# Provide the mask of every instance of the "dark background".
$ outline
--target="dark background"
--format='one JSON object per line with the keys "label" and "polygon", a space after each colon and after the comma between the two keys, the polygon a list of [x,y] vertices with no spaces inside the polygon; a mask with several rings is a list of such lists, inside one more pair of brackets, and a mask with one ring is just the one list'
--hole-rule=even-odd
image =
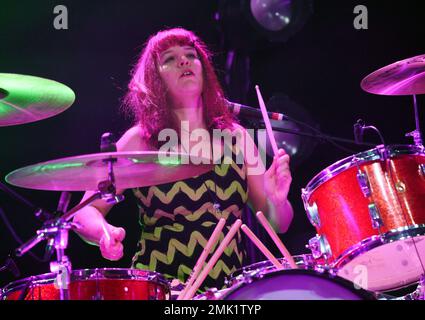
{"label": "dark background", "polygon": [[[17,1],[7,0],[2,2],[0,14],[0,72],[33,75],[58,81],[71,87],[76,95],[75,103],[66,111],[51,118],[28,124],[0,128],[1,140],[0,174],[2,181],[9,172],[28,165],[64,157],[98,152],[100,135],[108,130],[119,136],[131,125],[131,120],[119,112],[120,100],[125,91],[130,69],[148,36],[166,27],[182,26],[198,33],[216,54],[215,62],[220,78],[224,77],[225,48],[220,46],[220,33],[213,18],[218,6],[215,1],[163,1]],[[263,42],[251,50],[250,86],[244,102],[258,107],[254,86],[259,83],[265,101],[282,93],[307,112],[322,132],[351,140],[353,124],[359,117],[380,129],[388,144],[411,144],[412,140],[403,136],[414,129],[412,98],[379,96],[363,92],[359,82],[371,72],[396,61],[425,53],[425,12],[419,8],[419,1],[390,2],[386,1],[353,1],[322,0],[313,2],[313,13],[303,28],[286,42],[269,45]],[[305,245],[315,233],[307,219],[301,200],[301,189],[319,172],[329,165],[350,155],[328,143],[319,143],[303,161],[294,162],[292,168],[293,182],[289,197],[294,207],[295,217],[291,228],[282,238],[292,254],[307,253]],[[125,257],[116,263],[101,258],[98,248],[87,245],[71,232],[67,253],[75,269],[106,267],[129,267],[139,235],[137,206],[128,192],[126,201],[116,206],[107,217],[111,224],[126,227]],[[0,192],[0,206],[21,239],[25,240],[33,236],[40,223],[26,206]],[[10,186],[14,190],[38,206],[54,211],[58,202],[60,192],[28,190]],[[49,272],[49,263],[40,263],[27,255],[17,261],[22,277]],[[19,245],[0,220],[0,263]],[[369,15],[369,30],[355,30],[353,8],[359,4],[367,5]],[[69,30],[55,30],[53,8],[58,4],[67,5],[69,17]],[[2,272],[0,276],[0,286],[14,280],[10,273]],[[424,97],[418,96],[421,124],[424,125]],[[74,192],[71,205],[78,203],[82,193]],[[379,143],[374,135],[366,135],[366,141]],[[366,149],[362,147],[344,144],[357,152]],[[34,252],[42,256],[44,247],[40,244]]]}

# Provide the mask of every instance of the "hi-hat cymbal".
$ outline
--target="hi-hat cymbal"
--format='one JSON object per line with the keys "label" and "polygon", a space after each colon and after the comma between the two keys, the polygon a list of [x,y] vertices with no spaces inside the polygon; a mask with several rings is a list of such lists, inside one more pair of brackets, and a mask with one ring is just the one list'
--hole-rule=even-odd
{"label": "hi-hat cymbal", "polygon": [[113,163],[113,170],[115,178],[116,189],[124,189],[162,184],[189,178],[205,173],[212,169],[213,165],[208,163],[213,161],[199,157],[189,156],[180,153],[149,151],[139,151],[135,152],[112,152],[82,155],[54,160],[36,164],[15,170],[6,176],[6,181],[10,184],[20,187],[39,190],[62,191],[78,191],[97,190],[99,182],[108,180],[108,164],[107,160],[112,158],[117,160]]}
{"label": "hi-hat cymbal", "polygon": [[0,73],[0,126],[6,126],[22,124],[32,122],[51,117],[64,111],[75,101],[75,93],[68,87],[60,83],[55,81],[33,76],[14,74]]}
{"label": "hi-hat cymbal", "polygon": [[370,74],[363,79],[361,83],[361,88],[368,92],[381,95],[408,95],[425,94],[425,55],[419,55],[414,57],[399,61],[382,68]]}

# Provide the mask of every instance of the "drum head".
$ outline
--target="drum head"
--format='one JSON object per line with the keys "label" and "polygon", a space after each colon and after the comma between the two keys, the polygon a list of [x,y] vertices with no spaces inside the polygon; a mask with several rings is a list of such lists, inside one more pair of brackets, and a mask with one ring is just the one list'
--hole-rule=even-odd
{"label": "drum head", "polygon": [[[225,279],[225,283],[227,287],[233,286],[239,282],[243,281],[245,277],[250,277],[260,272],[264,273],[267,272],[271,272],[276,270],[276,268],[270,260],[262,261],[249,265],[245,266],[242,268],[238,269],[232,273]],[[316,261],[311,254],[305,254],[301,255],[297,255],[292,257],[298,268],[299,269],[309,269],[313,270],[316,266]],[[278,258],[278,260],[282,265],[285,270],[293,269],[286,258]]]}
{"label": "drum head", "polygon": [[374,295],[360,288],[358,288],[352,283],[344,279],[337,276],[332,276],[326,273],[320,273],[310,270],[281,270],[262,275],[262,276],[250,279],[251,282],[245,281],[228,290],[222,297],[223,300],[374,300]]}
{"label": "drum head", "polygon": [[377,245],[371,241],[357,250],[353,250],[352,255],[348,254],[335,265],[335,269],[338,270],[338,275],[348,280],[353,282],[367,290],[376,291],[394,290],[411,285],[420,278],[424,271],[421,261],[425,261],[425,236],[410,238],[392,242],[382,245],[383,241],[379,238],[376,239]]}

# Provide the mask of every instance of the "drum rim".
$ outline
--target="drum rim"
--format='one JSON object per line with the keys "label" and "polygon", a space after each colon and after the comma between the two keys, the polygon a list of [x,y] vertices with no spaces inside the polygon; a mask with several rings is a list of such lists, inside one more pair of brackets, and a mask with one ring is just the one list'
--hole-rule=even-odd
{"label": "drum rim", "polygon": [[[169,283],[163,275],[157,272],[148,270],[140,269],[118,268],[94,268],[92,269],[77,269],[71,271],[71,281],[83,281],[99,279],[100,280],[133,280],[148,281],[157,285],[163,285],[166,292],[169,292]],[[13,281],[0,288],[0,300],[12,293],[20,289],[30,281],[37,286],[53,283],[55,279],[55,275],[53,272],[35,275]],[[124,274],[128,276],[127,278],[103,277],[96,278],[95,276],[101,276],[106,274],[106,272],[116,273],[117,276]]]}
{"label": "drum rim", "polygon": [[36,284],[39,285],[46,285],[51,283],[54,282],[54,274],[52,273],[43,273],[45,274],[34,275],[30,276],[10,282],[0,289],[0,300],[1,300],[8,295],[20,289],[28,283],[31,282],[37,281]]}
{"label": "drum rim", "polygon": [[289,269],[287,270],[277,270],[263,274],[260,278],[252,279],[248,282],[241,282],[230,288],[226,292],[221,295],[220,300],[226,300],[230,295],[234,293],[239,289],[258,280],[260,281],[265,278],[270,278],[273,274],[280,273],[285,273],[291,275],[295,275],[300,274],[304,275],[317,276],[321,278],[329,279],[339,284],[348,290],[357,295],[365,300],[376,300],[375,294],[362,288],[354,289],[354,283],[337,275],[330,272],[319,272],[314,270],[308,269]]}
{"label": "drum rim", "polygon": [[[226,276],[224,281],[226,286],[232,286],[237,283],[243,280],[245,277],[252,276],[261,271],[260,267],[266,265],[266,267],[272,267],[273,269],[273,264],[268,260],[262,260],[264,261],[259,261],[249,265],[243,267],[236,270],[227,276]],[[308,264],[308,262],[314,262],[315,260],[312,254],[306,253],[307,254],[296,255],[292,256],[295,262],[299,269],[314,269],[315,265]],[[291,268],[286,258],[281,257],[276,259],[281,263],[285,262],[284,270],[290,270]],[[251,267],[258,264],[258,268],[253,269],[244,271],[244,269]],[[298,265],[297,262],[301,262],[303,264]],[[286,264],[290,267],[285,268]],[[237,274],[235,273],[240,272]],[[239,278],[244,277],[241,279]]]}
{"label": "drum rim", "polygon": [[399,144],[395,145],[379,145],[374,148],[351,155],[332,164],[327,167],[314,176],[302,190],[302,194],[304,198],[309,199],[310,195],[321,185],[339,174],[356,165],[356,164],[360,165],[371,161],[375,161],[381,159],[381,155],[385,149],[389,152],[389,157],[392,158],[399,155],[421,155],[425,156],[425,151],[423,147],[411,145],[404,145]]}
{"label": "drum rim", "polygon": [[[330,268],[335,272],[339,272],[340,269],[344,267],[354,259],[369,251],[387,244],[407,239],[412,239],[418,236],[425,236],[425,224],[416,224],[408,226],[396,228],[380,235],[374,235],[355,244],[341,253],[335,261],[331,264]],[[383,288],[378,290],[396,290],[412,284],[406,284],[401,286],[395,287]],[[415,235],[410,234],[415,231]]]}
{"label": "drum rim", "polygon": [[[110,279],[115,280],[145,280],[156,283],[162,283],[168,287],[168,282],[164,276],[160,273],[154,271],[134,268],[96,268],[92,269],[79,269],[71,271],[71,281],[79,281],[99,279],[106,280]],[[115,276],[128,276],[126,277],[115,278]],[[106,275],[110,275],[110,277],[104,276]],[[100,278],[96,278],[100,276]]]}

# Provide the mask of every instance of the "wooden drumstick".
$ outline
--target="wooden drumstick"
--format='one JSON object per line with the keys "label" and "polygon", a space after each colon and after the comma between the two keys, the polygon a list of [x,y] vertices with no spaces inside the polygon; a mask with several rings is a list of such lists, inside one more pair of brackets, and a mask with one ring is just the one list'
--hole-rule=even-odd
{"label": "wooden drumstick", "polygon": [[198,259],[186,283],[185,287],[182,291],[177,298],[177,300],[184,300],[188,290],[192,285],[194,281],[198,276],[199,272],[201,271],[207,257],[211,250],[213,246],[217,241],[225,223],[225,219],[221,218],[217,224],[201,255]]}
{"label": "wooden drumstick", "polygon": [[188,294],[184,297],[187,299],[191,299],[199,287],[203,282],[216,263],[226,247],[227,247],[231,240],[234,236],[241,225],[242,222],[239,218],[232,226],[227,234],[224,238],[219,247],[208,262],[195,282],[188,290]]}
{"label": "wooden drumstick", "polygon": [[277,259],[265,246],[256,236],[249,228],[249,227],[244,224],[240,227],[250,239],[258,248],[273,264],[276,268],[280,270],[284,268],[282,265]]}
{"label": "wooden drumstick", "polygon": [[259,89],[259,85],[256,85],[255,88],[256,90],[259,103],[263,117],[264,122],[266,127],[266,131],[273,149],[274,155],[277,156],[278,154],[278,149],[276,141],[274,136],[266,108],[266,107]]}
{"label": "wooden drumstick", "polygon": [[292,269],[297,269],[297,266],[293,258],[277,234],[273,229],[269,222],[263,213],[264,212],[258,211],[256,215],[258,219],[262,225],[266,230],[273,240],[286,260],[287,260]]}

